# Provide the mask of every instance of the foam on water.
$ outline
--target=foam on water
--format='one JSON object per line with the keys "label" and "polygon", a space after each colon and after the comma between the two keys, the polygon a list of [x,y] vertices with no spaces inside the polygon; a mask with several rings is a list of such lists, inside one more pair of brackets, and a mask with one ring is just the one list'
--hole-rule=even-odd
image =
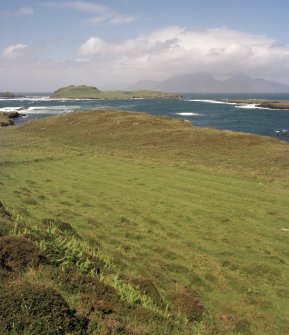
{"label": "foam on water", "polygon": [[43,96],[39,97],[31,96],[32,97],[27,96],[25,97],[9,98],[0,98],[0,101],[9,101],[7,102],[14,101],[45,101],[50,100],[50,97],[48,96]]}
{"label": "foam on water", "polygon": [[215,104],[221,104],[232,105],[236,105],[236,103],[223,101],[218,100],[206,99],[184,99],[184,101],[199,102]]}
{"label": "foam on water", "polygon": [[14,112],[18,111],[19,112],[21,108],[22,107],[2,107],[1,109],[0,107],[0,112]]}
{"label": "foam on water", "polygon": [[244,109],[260,109],[273,110],[273,109],[265,107],[261,107],[256,104],[245,104],[243,105],[238,105],[234,106],[237,108]]}
{"label": "foam on water", "polygon": [[59,114],[64,113],[71,112],[74,110],[79,109],[82,107],[80,106],[36,106],[34,107],[30,107],[26,109],[23,109],[19,110],[19,114]]}
{"label": "foam on water", "polygon": [[179,112],[181,113],[176,113],[176,115],[185,116],[202,116],[202,114],[190,112]]}

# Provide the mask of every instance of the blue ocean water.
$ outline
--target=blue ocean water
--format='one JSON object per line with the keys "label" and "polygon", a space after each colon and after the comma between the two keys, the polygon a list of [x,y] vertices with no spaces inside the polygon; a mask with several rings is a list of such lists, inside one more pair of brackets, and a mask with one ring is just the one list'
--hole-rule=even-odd
{"label": "blue ocean water", "polygon": [[[52,115],[66,113],[78,110],[89,110],[105,108],[113,108],[150,113],[156,115],[165,115],[176,118],[182,118],[190,120],[194,125],[202,127],[208,127],[246,132],[275,137],[277,136],[275,130],[289,130],[289,110],[275,110],[259,108],[254,105],[239,106],[232,104],[220,103],[219,99],[259,99],[282,100],[289,100],[289,94],[184,94],[184,99],[113,99],[105,100],[101,99],[97,100],[93,99],[50,99],[47,95],[33,94],[31,93],[22,98],[8,99],[0,99],[0,111],[17,111],[25,116],[15,120],[15,124],[19,124],[33,118],[40,118]],[[277,137],[280,139],[289,141],[287,137]]]}

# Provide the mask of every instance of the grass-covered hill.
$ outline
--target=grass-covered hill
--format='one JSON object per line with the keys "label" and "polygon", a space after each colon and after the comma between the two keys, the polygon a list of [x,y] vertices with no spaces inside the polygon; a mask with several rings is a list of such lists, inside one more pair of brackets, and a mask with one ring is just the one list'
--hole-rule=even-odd
{"label": "grass-covered hill", "polygon": [[80,85],[82,86],[69,85],[71,86],[64,87],[57,90],[53,93],[51,97],[54,98],[87,99],[105,99],[128,98],[174,98],[179,97],[182,95],[157,91],[147,90],[125,91],[102,91],[92,86]]}
{"label": "grass-covered hill", "polygon": [[186,121],[129,112],[109,110],[78,112],[29,122],[19,126],[0,129],[0,183],[1,188],[0,225],[0,333],[7,334],[185,334],[272,334],[288,335],[289,263],[288,245],[289,233],[288,209],[289,205],[289,144],[271,138],[233,132],[193,127]]}

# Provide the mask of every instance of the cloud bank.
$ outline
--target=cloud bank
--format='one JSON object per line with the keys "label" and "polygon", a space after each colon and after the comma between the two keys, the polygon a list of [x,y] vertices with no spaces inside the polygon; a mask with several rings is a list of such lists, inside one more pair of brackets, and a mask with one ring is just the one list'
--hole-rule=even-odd
{"label": "cloud bank", "polygon": [[[105,40],[97,36],[91,36],[80,45],[73,60],[39,60],[36,54],[29,53],[30,48],[23,44],[9,46],[2,52],[0,68],[6,70],[0,75],[12,84],[17,77],[17,73],[29,79],[30,83],[34,82],[38,90],[52,90],[61,85],[73,83],[93,84],[99,87],[105,86],[111,83],[132,82],[142,79],[150,79],[161,80],[171,76],[202,71],[224,78],[237,73],[241,73],[254,77],[261,77],[286,83],[288,84],[289,64],[289,45],[283,44],[271,38],[223,28],[209,29],[191,29],[175,26],[162,29],[131,39],[113,41]],[[93,7],[93,11],[106,11],[101,7]],[[85,10],[90,10],[88,5]]]}
{"label": "cloud bank", "polygon": [[124,67],[142,74],[147,77],[152,76],[162,78],[166,76],[183,73],[201,71],[209,72],[218,76],[224,76],[239,72],[257,76],[280,75],[289,69],[289,45],[284,45],[270,38],[222,28],[214,29],[189,29],[178,27],[168,27],[137,38],[114,42],[105,41],[96,36],[90,38],[79,48],[79,56],[89,61],[105,62],[114,67]]}

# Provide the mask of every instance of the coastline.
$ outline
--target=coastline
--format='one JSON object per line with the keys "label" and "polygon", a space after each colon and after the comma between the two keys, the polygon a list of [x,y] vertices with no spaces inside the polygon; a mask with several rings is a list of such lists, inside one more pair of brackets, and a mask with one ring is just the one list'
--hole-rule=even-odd
{"label": "coastline", "polygon": [[[175,99],[163,98],[155,99],[151,98],[101,99],[50,99],[47,94],[40,96],[27,93],[26,98],[10,99],[0,99],[0,113],[14,111],[27,116],[13,120],[15,125],[21,124],[35,118],[42,118],[52,115],[65,114],[73,111],[80,110],[117,109],[139,112],[145,112],[155,115],[165,115],[175,118],[186,118],[196,126],[220,129],[225,129],[268,136],[281,139],[288,142],[288,137],[284,136],[284,130],[288,131],[288,115],[287,110],[276,109],[272,110],[268,108],[259,107],[251,102],[278,101],[289,101],[289,95],[226,95],[184,94],[184,99]],[[238,103],[228,103],[228,100],[240,102]],[[247,103],[240,104],[241,101]]]}
{"label": "coastline", "polygon": [[251,105],[253,104],[261,108],[276,109],[289,110],[289,100],[275,100],[257,99],[221,99],[220,101],[228,103],[230,103],[242,105]]}

